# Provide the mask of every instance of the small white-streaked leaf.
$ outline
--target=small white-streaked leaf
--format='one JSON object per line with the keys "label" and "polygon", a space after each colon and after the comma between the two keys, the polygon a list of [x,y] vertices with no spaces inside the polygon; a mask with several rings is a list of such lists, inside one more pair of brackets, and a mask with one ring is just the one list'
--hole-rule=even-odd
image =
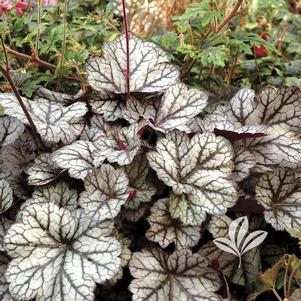
{"label": "small white-streaked leaf", "polygon": [[1,172],[7,176],[18,176],[22,174],[22,172],[26,170],[28,166],[35,157],[36,155],[35,153],[36,147],[31,138],[25,131],[13,144],[8,145],[1,148],[0,153],[0,166]]}
{"label": "small white-streaked leaf", "polygon": [[93,301],[96,282],[101,283],[115,276],[119,271],[121,263],[121,244],[111,235],[113,226],[110,222],[101,220],[93,223],[80,211],[73,213],[52,203],[28,205],[22,212],[21,219],[9,229],[4,241],[6,251],[12,260],[5,274],[12,297],[21,300],[35,299],[42,301],[63,301],[67,300],[82,301]]}
{"label": "small white-streaked leaf", "polygon": [[228,190],[228,196],[235,196],[233,184],[225,178],[232,172],[233,163],[231,160],[233,156],[233,152],[230,142],[221,137],[216,137],[213,133],[196,134],[190,139],[187,134],[176,130],[173,130],[166,135],[166,138],[159,139],[157,143],[156,150],[148,153],[147,156],[151,167],[156,171],[159,178],[166,184],[172,187],[176,193],[201,193],[203,188],[207,193],[214,192],[214,186],[224,186],[225,190]]}
{"label": "small white-streaked leaf", "polygon": [[95,165],[100,165],[103,161],[105,157],[110,163],[117,163],[120,165],[127,165],[131,163],[138,152],[140,148],[141,144],[141,140],[138,134],[139,128],[139,124],[136,123],[126,128],[115,128],[105,133],[103,136],[96,140],[94,144],[96,148],[94,154],[95,162],[94,160]]}
{"label": "small white-streaked leaf", "polygon": [[0,179],[0,213],[1,213],[9,209],[11,206],[13,202],[13,192],[8,181],[4,179]]}
{"label": "small white-streaked leaf", "polygon": [[297,228],[301,226],[301,186],[299,181],[295,179],[295,176],[293,170],[286,168],[278,168],[273,171],[264,174],[260,179],[256,187],[256,199],[265,209],[264,214],[266,222],[271,224],[276,230],[284,230],[290,228]]}
{"label": "small white-streaked leaf", "polygon": [[101,161],[99,155],[98,158],[99,165],[94,165],[94,159],[93,155],[96,149],[93,143],[89,141],[85,141],[79,140],[54,152],[51,157],[51,161],[60,168],[64,169],[68,169],[70,176],[76,178],[80,179],[84,179],[90,171],[99,166],[105,159],[103,156]]}
{"label": "small white-streaked leaf", "polygon": [[155,120],[155,127],[156,127],[164,131],[170,130],[178,127],[187,123],[203,110],[207,104],[208,96],[203,92],[196,89],[189,89],[184,83],[180,83],[169,87],[165,92],[162,99],[159,107],[157,113]]}
{"label": "small white-streaked leaf", "polygon": [[185,300],[206,301],[220,301],[220,297],[215,293],[219,288],[221,283],[216,272],[212,269],[208,267],[208,262],[206,258],[198,254],[194,254],[188,249],[182,249],[173,253],[169,256],[159,249],[144,250],[134,253],[130,262],[129,268],[132,275],[135,279],[131,283],[129,288],[133,295],[133,301],[159,301],[166,300],[181,301]]}
{"label": "small white-streaked leaf", "polygon": [[[61,141],[65,144],[73,142],[83,129],[83,121],[82,117],[87,113],[87,108],[85,103],[79,101],[68,106],[64,106],[59,103],[55,103],[45,99],[37,99],[34,101],[24,98],[22,99],[39,133],[44,141],[51,143],[57,143]],[[7,115],[14,117],[18,119],[25,124],[29,123],[16,97],[11,94],[5,93],[0,95],[0,105],[4,108]]]}
{"label": "small white-streaked leaf", "polygon": [[[4,252],[3,242],[4,236],[5,236],[7,231],[10,227],[12,223],[12,221],[4,217],[0,217],[0,252]],[[1,297],[0,299],[1,301]]]}
{"label": "small white-streaked leaf", "polygon": [[97,114],[100,114],[107,121],[114,121],[118,119],[123,117],[123,111],[125,108],[125,101],[119,96],[105,90],[101,90],[103,91],[94,91],[91,96],[89,100],[89,104],[90,104],[93,112]]}
{"label": "small white-streaked leaf", "polygon": [[150,226],[145,236],[150,240],[159,243],[162,248],[165,248],[173,242],[174,242],[176,248],[179,249],[186,247],[191,247],[197,244],[200,238],[201,234],[201,226],[194,226],[186,225],[177,220],[173,219],[169,211],[169,198],[164,198],[166,199],[161,199],[156,202],[151,209],[151,214],[147,219]]}
{"label": "small white-streaked leaf", "polygon": [[128,179],[125,172],[121,169],[116,169],[108,164],[104,164],[98,169],[90,173],[85,179],[85,191],[81,193],[79,200],[79,204],[83,209],[86,212],[90,215],[96,216],[96,218],[105,216],[109,219],[113,218],[118,215],[122,205],[126,202],[129,193],[128,188]]}
{"label": "small white-streaked leaf", "polygon": [[257,281],[260,270],[260,253],[257,247],[242,255],[241,261],[241,265],[239,268],[239,257],[230,253],[223,251],[216,246],[213,242],[209,242],[201,247],[198,253],[205,257],[210,261],[218,260],[221,269],[223,273],[228,279],[231,283],[243,286],[249,291],[254,289],[254,285]]}
{"label": "small white-streaked leaf", "polygon": [[55,203],[57,206],[66,208],[71,211],[76,209],[78,204],[77,201],[78,196],[76,190],[72,189],[64,182],[61,182],[53,186],[49,186],[45,188],[39,188],[34,191],[32,195],[31,199],[27,200],[22,206],[22,210],[27,206],[34,204]]}
{"label": "small white-streaked leaf", "polygon": [[271,87],[266,87],[258,94],[256,98],[258,105],[256,110],[260,123],[264,124],[275,125],[280,124],[284,124],[294,131],[300,131],[301,125],[301,92],[300,88],[291,86],[293,87],[282,87],[278,89]]}
{"label": "small white-streaked leaf", "polygon": [[5,277],[5,273],[7,268],[7,266],[9,263],[9,259],[5,254],[1,253],[0,254],[0,300],[3,301],[15,301],[11,296],[9,292],[9,285]]}
{"label": "small white-streaked leaf", "polygon": [[295,289],[290,297],[290,301],[297,301],[301,300],[301,289],[299,288],[300,289]]}
{"label": "small white-streaked leaf", "polygon": [[[230,222],[229,227],[228,235],[230,239],[223,237],[218,237],[213,241],[215,245],[219,248],[224,251],[235,255],[239,257],[239,268],[241,265],[241,258],[243,254],[261,244],[267,236],[267,232],[263,231],[257,231],[251,232],[248,236],[249,227],[248,216],[244,216],[236,219]],[[220,219],[221,220],[227,223],[230,219],[226,220],[223,218],[219,218],[213,217],[211,223],[216,222],[218,223]],[[210,232],[210,225],[208,229]]]}
{"label": "small white-streaked leaf", "polygon": [[34,162],[25,172],[29,175],[28,180],[28,184],[31,185],[38,186],[45,185],[55,180],[57,177],[62,171],[59,169],[52,163],[51,158],[52,153],[44,153],[35,158]]}
{"label": "small white-streaked leaf", "polygon": [[11,144],[22,134],[24,130],[24,126],[18,119],[8,116],[3,116],[5,117],[0,117],[0,145],[3,146]]}
{"label": "small white-streaked leaf", "polygon": [[[130,38],[129,47],[131,60],[130,69],[130,92],[158,92],[166,89],[171,85],[179,80],[179,71],[177,67],[168,63],[168,57],[164,50],[153,43],[146,42],[131,34]],[[88,76],[88,80],[93,89],[101,91],[105,90],[116,93],[126,93],[127,90],[125,69],[127,69],[126,62],[126,41],[124,33],[115,41],[105,43],[103,49],[103,57],[92,57],[87,61],[86,66]]]}
{"label": "small white-streaked leaf", "polygon": [[147,180],[147,177],[149,170],[148,162],[146,157],[142,154],[138,154],[134,159],[132,163],[126,166],[125,165],[125,170],[129,179],[129,186],[133,189],[132,198],[124,205],[128,208],[134,209],[138,207],[142,203],[151,201],[152,197],[156,192],[156,188]]}

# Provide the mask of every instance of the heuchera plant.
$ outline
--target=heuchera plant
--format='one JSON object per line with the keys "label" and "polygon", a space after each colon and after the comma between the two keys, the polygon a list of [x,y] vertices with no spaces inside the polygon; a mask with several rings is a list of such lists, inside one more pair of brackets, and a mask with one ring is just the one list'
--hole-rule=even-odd
{"label": "heuchera plant", "polygon": [[[22,107],[16,94],[0,93],[0,106],[4,108],[5,116],[0,118],[0,169],[0,222],[0,300],[76,301],[93,300],[96,284],[102,284],[103,290],[116,284],[123,276],[123,269],[133,277],[129,286],[133,301],[154,300],[207,300],[214,301],[223,300],[225,277],[232,283],[246,286],[249,291],[257,281],[262,250],[261,246],[252,249],[238,258],[217,248],[213,242],[202,243],[201,237],[206,229],[216,238],[227,237],[232,219],[224,214],[231,211],[233,218],[245,213],[263,213],[250,218],[250,232],[263,228],[269,223],[276,231],[289,230],[297,237],[301,229],[301,185],[296,179],[301,160],[301,90],[295,87],[265,88],[257,94],[250,87],[239,90],[226,106],[217,107],[212,114],[202,114],[208,99],[207,93],[181,83],[179,68],[170,63],[164,50],[131,34],[127,50],[126,34],[119,36],[115,41],[104,43],[101,56],[92,56],[86,63],[88,80],[92,90],[88,96],[62,94],[42,88],[37,91],[32,99],[21,98]],[[138,221],[143,221],[149,225],[141,237],[137,238],[136,233]],[[130,65],[126,59],[130,52]]]}

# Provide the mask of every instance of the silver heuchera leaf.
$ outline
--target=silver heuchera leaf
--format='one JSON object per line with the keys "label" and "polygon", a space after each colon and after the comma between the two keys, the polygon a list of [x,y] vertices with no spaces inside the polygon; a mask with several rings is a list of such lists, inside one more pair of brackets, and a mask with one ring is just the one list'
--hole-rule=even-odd
{"label": "silver heuchera leaf", "polygon": [[93,223],[83,215],[81,211],[73,213],[52,203],[47,203],[42,205],[36,204],[25,208],[22,213],[22,219],[9,229],[4,241],[6,251],[12,260],[5,274],[11,295],[18,300],[27,300],[36,298],[41,301],[51,300],[60,301],[70,300],[79,301],[93,301],[96,282],[101,283],[113,277],[118,273],[121,263],[121,244],[111,235],[113,227],[112,223],[100,220]]}
{"label": "silver heuchera leaf", "polygon": [[21,208],[23,209],[27,206],[33,205],[34,204],[53,203],[60,207],[63,207],[71,211],[76,209],[78,205],[77,201],[78,197],[76,190],[70,188],[65,182],[60,182],[53,186],[49,186],[45,188],[37,188],[33,193],[31,199],[29,199],[23,204]]}
{"label": "silver heuchera leaf", "polygon": [[[164,90],[179,80],[179,71],[177,67],[168,63],[168,57],[164,50],[153,43],[146,42],[131,34],[129,44],[131,61],[130,68],[130,88],[131,92],[156,92]],[[126,69],[126,44],[125,35],[123,34],[118,39],[113,42],[108,42],[104,44],[103,51],[103,57],[92,57],[86,62],[86,67],[88,75],[88,80],[93,89],[100,91],[105,90],[116,93],[126,93],[126,78],[125,73]]]}
{"label": "silver heuchera leaf", "polygon": [[197,244],[200,238],[201,234],[201,226],[194,226],[186,225],[172,218],[169,211],[169,198],[164,198],[166,199],[161,199],[156,202],[151,209],[151,214],[147,220],[150,226],[145,236],[150,240],[159,243],[162,248],[165,248],[173,242],[174,242],[176,248],[179,249],[186,247],[191,247]]}
{"label": "silver heuchera leaf", "polygon": [[207,104],[208,96],[203,92],[196,89],[189,89],[184,83],[181,83],[171,86],[166,90],[164,94],[157,112],[154,125],[157,128],[163,131],[167,131],[178,127],[187,123],[203,110]]}
{"label": "silver heuchera leaf", "polygon": [[[83,129],[83,121],[82,117],[86,114],[88,110],[85,103],[81,102],[77,102],[68,106],[64,106],[60,103],[55,103],[45,99],[37,99],[34,101],[24,98],[22,99],[39,133],[44,141],[51,143],[57,143],[61,141],[65,144],[73,142]],[[4,108],[7,115],[17,118],[24,124],[28,124],[28,121],[19,103],[14,95],[6,93],[4,94],[0,94],[0,105]]]}
{"label": "silver heuchera leaf", "polygon": [[99,166],[105,159],[103,156],[101,161],[98,155],[99,162],[98,166],[94,164],[94,157],[93,155],[96,149],[93,143],[89,141],[85,141],[79,140],[54,152],[51,157],[51,161],[60,168],[64,169],[68,169],[70,176],[76,178],[80,179],[84,179],[88,174],[90,172],[95,168]]}
{"label": "silver heuchera leaf", "polygon": [[290,228],[297,228],[301,226],[301,185],[296,179],[293,170],[286,168],[278,168],[273,171],[264,174],[260,179],[256,187],[256,200],[265,208],[264,215],[266,222],[271,224],[276,230],[284,230]]}
{"label": "silver heuchera leaf", "polygon": [[250,170],[256,165],[256,157],[250,151],[246,150],[242,147],[241,148],[239,144],[234,147],[234,159],[233,159],[235,166],[233,172],[233,179],[238,182],[243,180],[245,178],[250,174]]}
{"label": "silver heuchera leaf", "polygon": [[28,184],[31,185],[38,186],[45,185],[55,180],[62,171],[55,166],[51,160],[52,153],[44,153],[35,158],[34,163],[25,171],[29,175],[28,180]]}
{"label": "silver heuchera leaf", "polygon": [[94,162],[95,165],[99,165],[106,159],[111,163],[117,163],[122,166],[125,165],[130,164],[140,149],[141,143],[140,137],[138,133],[139,131],[139,124],[134,124],[126,128],[113,128],[112,130],[108,131],[101,137],[96,140],[94,144],[97,150],[93,154],[95,159]]}
{"label": "silver heuchera leaf", "polygon": [[5,116],[0,118],[0,145],[3,146],[11,144],[23,133],[24,129],[24,125],[17,119],[9,116]]}
{"label": "silver heuchera leaf", "polygon": [[129,268],[132,275],[135,279],[131,283],[129,288],[133,295],[133,301],[155,301],[168,300],[181,301],[185,300],[206,301],[221,301],[220,297],[215,293],[219,288],[221,284],[217,273],[212,269],[208,267],[208,262],[206,258],[198,254],[194,254],[188,249],[182,249],[173,253],[169,256],[159,249],[144,250],[134,253],[130,262]]}
{"label": "silver heuchera leaf", "polygon": [[132,193],[129,201],[124,205],[128,208],[136,209],[142,203],[151,201],[152,197],[156,192],[156,188],[147,180],[147,176],[149,172],[149,168],[147,158],[142,154],[138,154],[134,159],[132,163],[124,167],[125,170],[129,179],[129,184],[132,189]]}
{"label": "silver heuchera leaf", "polygon": [[128,179],[125,173],[122,169],[116,169],[108,164],[103,164],[100,168],[90,173],[85,179],[85,191],[81,193],[79,200],[79,204],[87,214],[97,219],[100,217],[111,219],[118,215],[122,205],[126,202],[129,193],[128,188]]}
{"label": "silver heuchera leaf", "polygon": [[[171,187],[176,195],[171,202],[171,212],[174,218],[179,218],[185,223],[196,225],[201,223],[205,218],[205,213],[221,214],[225,212],[227,208],[233,206],[236,200],[237,193],[233,183],[226,178],[231,174],[233,164],[231,160],[233,155],[231,144],[225,139],[221,137],[216,137],[213,133],[196,134],[190,140],[187,134],[174,130],[161,139],[157,142],[156,151],[149,152],[147,155],[150,165],[157,173],[158,177],[166,184]],[[192,211],[196,210],[197,214]],[[185,204],[189,201],[189,205]],[[180,194],[187,194],[187,196]]]}
{"label": "silver heuchera leaf", "polygon": [[11,206],[13,202],[13,192],[8,181],[4,179],[0,179],[0,213],[1,213],[9,209]]}

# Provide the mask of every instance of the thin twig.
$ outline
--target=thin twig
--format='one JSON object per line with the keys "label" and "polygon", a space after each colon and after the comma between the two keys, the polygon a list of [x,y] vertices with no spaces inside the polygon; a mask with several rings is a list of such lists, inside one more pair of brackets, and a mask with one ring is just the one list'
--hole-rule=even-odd
{"label": "thin twig", "polygon": [[126,81],[126,85],[127,93],[126,95],[127,101],[131,98],[130,87],[130,59],[129,40],[129,34],[127,18],[126,9],[126,5],[125,0],[122,0],[123,17],[124,21],[125,34],[126,42],[126,61],[127,65],[125,73]]}
{"label": "thin twig", "polygon": [[8,60],[7,53],[5,50],[5,45],[4,41],[2,37],[2,35],[0,35],[1,42],[3,51],[4,52],[5,62],[6,70],[9,71],[9,64]]}
{"label": "thin twig", "polygon": [[57,90],[60,91],[61,87],[62,78],[63,74],[63,70],[65,57],[66,48],[67,30],[67,10],[68,0],[64,0],[64,13],[63,30],[63,34],[62,49],[60,62],[59,69],[58,77]]}
{"label": "thin twig", "polygon": [[39,54],[39,49],[40,33],[41,31],[40,30],[42,14],[42,0],[38,0],[38,17],[37,24],[38,22],[37,32],[35,48],[35,54],[38,58]]}
{"label": "thin twig", "polygon": [[238,11],[244,0],[238,0],[236,4],[231,12],[217,28],[217,32],[220,32],[226,25],[232,21],[232,19],[236,17],[238,13]]}
{"label": "thin twig", "polygon": [[56,66],[40,59],[37,57],[32,56],[21,53],[6,46],[5,47],[6,53],[18,57],[25,59],[26,59],[44,67],[48,69],[55,69],[56,67]]}

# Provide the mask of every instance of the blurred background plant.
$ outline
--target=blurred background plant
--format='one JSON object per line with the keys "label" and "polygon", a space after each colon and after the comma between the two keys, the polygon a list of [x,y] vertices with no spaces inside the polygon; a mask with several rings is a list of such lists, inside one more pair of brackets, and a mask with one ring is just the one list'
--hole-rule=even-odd
{"label": "blurred background plant", "polygon": [[[131,31],[138,35],[155,42],[169,50],[171,59],[181,67],[183,79],[190,85],[202,87],[218,98],[227,98],[236,88],[247,85],[259,89],[263,85],[270,84],[278,86],[284,84],[300,85],[301,61],[301,20],[300,16],[301,0],[204,0],[200,1],[186,0],[127,0],[127,10]],[[101,55],[98,51],[105,40],[113,40],[123,28],[121,9],[121,0],[102,1],[98,0],[79,1],[71,0],[47,0],[25,1],[0,0],[0,31],[6,46],[12,75],[23,94],[30,97],[35,89],[41,85],[63,91],[74,93],[80,89],[86,89],[84,62],[90,54]],[[2,80],[0,89],[4,91],[10,88]],[[0,52],[0,61],[4,60],[3,51]]]}

